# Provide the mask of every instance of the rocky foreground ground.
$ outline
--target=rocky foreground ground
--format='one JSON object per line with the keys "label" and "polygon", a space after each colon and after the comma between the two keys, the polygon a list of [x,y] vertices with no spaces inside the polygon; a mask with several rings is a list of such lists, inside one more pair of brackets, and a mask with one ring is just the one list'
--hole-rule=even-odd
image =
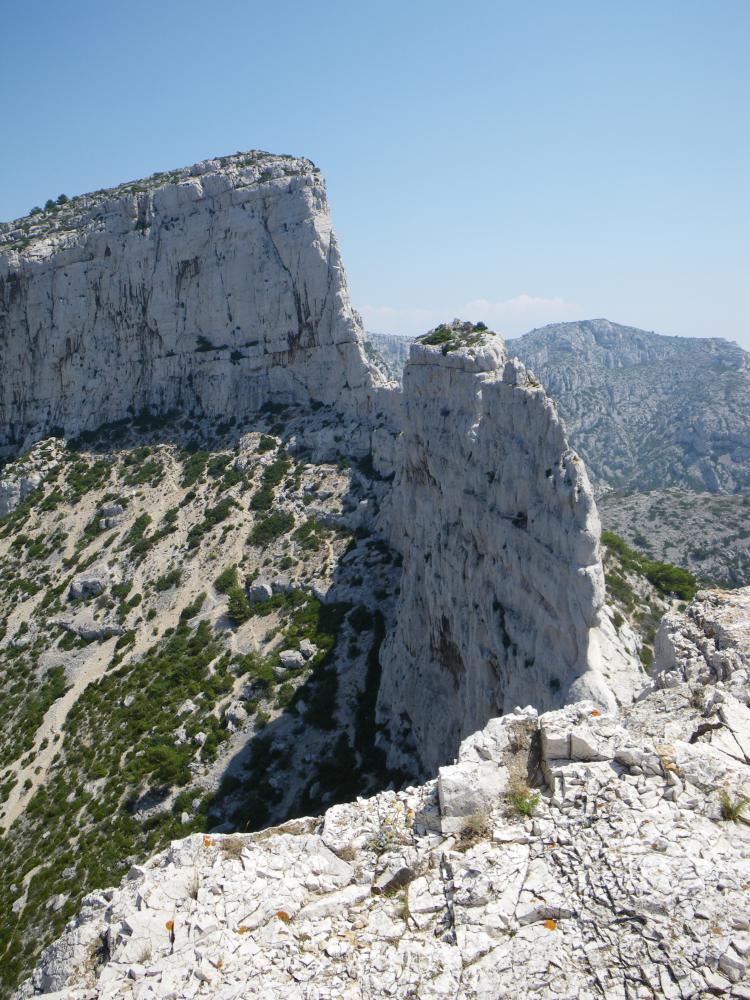
{"label": "rocky foreground ground", "polygon": [[730,593],[703,590],[686,610],[667,614],[657,635],[655,676],[632,708],[615,717],[585,702],[539,716],[530,707],[496,719],[462,744],[458,760],[424,785],[332,807],[323,815],[251,835],[192,835],[130,872],[120,888],[92,894],[60,940],[51,946],[18,997],[44,994],[57,1000],[282,997],[316,1000],[327,998],[629,998],[750,997],[750,835],[743,808],[750,791],[750,588]]}

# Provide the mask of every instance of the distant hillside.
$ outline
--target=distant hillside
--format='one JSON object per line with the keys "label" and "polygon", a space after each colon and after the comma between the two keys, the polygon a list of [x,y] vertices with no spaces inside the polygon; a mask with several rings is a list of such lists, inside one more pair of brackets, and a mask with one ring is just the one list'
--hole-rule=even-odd
{"label": "distant hillside", "polygon": [[702,491],[735,493],[750,489],[750,354],[725,339],[668,337],[598,319],[549,325],[507,342],[509,353],[518,355],[534,372],[556,402],[567,425],[571,441],[583,457],[599,489],[646,490],[675,486]]}
{"label": "distant hillside", "polygon": [[703,585],[731,587],[746,586],[750,581],[750,495],[718,495],[670,488],[665,490],[624,495],[611,493],[599,499],[598,506],[602,523],[648,557],[687,567]]}
{"label": "distant hillside", "polygon": [[404,366],[409,356],[410,347],[415,338],[398,335],[380,334],[369,332],[365,332],[365,352],[370,361],[381,362],[380,366],[392,379],[401,380]]}

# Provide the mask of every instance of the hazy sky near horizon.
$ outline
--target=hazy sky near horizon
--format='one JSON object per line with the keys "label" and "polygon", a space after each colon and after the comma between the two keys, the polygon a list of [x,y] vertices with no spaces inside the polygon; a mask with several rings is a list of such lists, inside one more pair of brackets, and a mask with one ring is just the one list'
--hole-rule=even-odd
{"label": "hazy sky near horizon", "polygon": [[747,296],[750,283],[749,0],[675,0],[488,2],[298,2],[132,0],[122,3],[3,0],[2,8],[0,219],[13,219],[58,193],[78,194],[217,155],[253,148],[307,155],[323,170],[354,304],[372,331],[418,333],[453,315],[485,322],[511,336],[548,322],[599,316],[668,334],[728,337],[750,349]]}

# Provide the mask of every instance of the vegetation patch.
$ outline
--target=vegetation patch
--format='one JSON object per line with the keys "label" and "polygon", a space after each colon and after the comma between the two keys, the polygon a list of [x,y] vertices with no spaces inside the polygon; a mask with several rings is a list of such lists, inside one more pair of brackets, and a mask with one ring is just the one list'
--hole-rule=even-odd
{"label": "vegetation patch", "polygon": [[269,514],[265,517],[258,520],[254,526],[249,536],[249,543],[254,546],[265,547],[283,535],[291,531],[294,526],[294,518],[291,513],[284,511],[278,511]]}
{"label": "vegetation patch", "polygon": [[[221,720],[211,713],[216,701],[232,688],[229,659],[205,622],[194,630],[184,623],[137,662],[108,673],[102,680],[87,687],[71,710],[47,782],[37,790],[13,829],[13,836],[0,837],[0,907],[6,916],[0,927],[0,986],[9,993],[41,951],[79,908],[81,898],[90,891],[118,883],[131,863],[156,851],[172,839],[206,827],[206,809],[192,810],[195,792],[170,802],[170,792],[187,784],[192,778],[189,764],[196,755],[210,761],[227,733]],[[175,739],[177,707],[187,698],[193,698],[199,709],[184,723],[187,738],[180,744]],[[29,876],[27,905],[15,915],[11,908],[24,877]],[[46,900],[61,893],[67,900],[58,912],[49,911]],[[65,689],[56,674],[47,699]],[[207,736],[201,748],[192,739],[200,730]],[[192,816],[185,824],[181,817],[186,809]]]}
{"label": "vegetation patch", "polygon": [[[608,549],[617,554],[624,569],[634,572],[646,577],[658,591],[667,597],[675,597],[685,601],[691,601],[698,589],[698,581],[688,570],[665,563],[651,560],[630,547],[622,538],[609,531],[603,531],[601,537],[602,542]],[[615,586],[622,589],[621,585],[615,580]],[[610,587],[609,577],[607,582]]]}

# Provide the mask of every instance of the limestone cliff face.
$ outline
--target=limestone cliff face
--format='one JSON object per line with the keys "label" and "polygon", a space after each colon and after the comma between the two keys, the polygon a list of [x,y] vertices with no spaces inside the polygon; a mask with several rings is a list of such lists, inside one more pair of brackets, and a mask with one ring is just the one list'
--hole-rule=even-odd
{"label": "limestone cliff face", "polygon": [[[598,549],[599,524],[585,469],[568,445],[553,405],[520,363],[508,362],[501,339],[467,323],[443,327],[412,348],[402,392],[366,363],[360,322],[350,304],[322,181],[310,161],[252,153],[228,157],[79,199],[0,229],[0,456],[58,429],[70,436],[140,412],[200,414],[219,422],[251,414],[267,402],[327,405],[348,418],[345,432],[349,449],[371,450],[377,471],[396,480],[382,524],[405,559],[397,623],[383,646],[379,718],[389,726],[391,759],[410,747],[429,771],[455,753],[461,738],[517,703],[554,707],[575,696],[628,700],[633,680],[620,676],[623,659],[601,614],[605,593]],[[305,439],[312,452],[326,454],[335,435],[328,426]],[[3,480],[0,500],[9,508],[21,497],[25,484]]]}
{"label": "limestone cliff face", "polygon": [[599,519],[583,463],[569,447],[553,403],[519,361],[507,361],[501,338],[456,322],[414,344],[404,375],[404,417],[400,464],[390,510],[392,544],[403,552],[404,568],[396,627],[383,646],[379,717],[390,728],[389,753],[396,764],[400,746],[412,746],[428,773],[455,753],[461,738],[519,703],[548,709],[584,695],[610,705],[613,688],[621,699],[629,700],[638,672],[619,649],[608,619],[603,617],[604,583],[598,547]]}
{"label": "limestone cliff face", "polygon": [[236,155],[69,202],[55,211],[0,227],[0,447],[9,452],[58,428],[70,435],[148,409],[159,414],[174,409],[223,419],[255,411],[265,402],[319,402],[356,415],[364,412],[374,375],[362,354],[360,325],[348,299],[344,272],[330,221],[324,183],[309,160],[258,154]]}

